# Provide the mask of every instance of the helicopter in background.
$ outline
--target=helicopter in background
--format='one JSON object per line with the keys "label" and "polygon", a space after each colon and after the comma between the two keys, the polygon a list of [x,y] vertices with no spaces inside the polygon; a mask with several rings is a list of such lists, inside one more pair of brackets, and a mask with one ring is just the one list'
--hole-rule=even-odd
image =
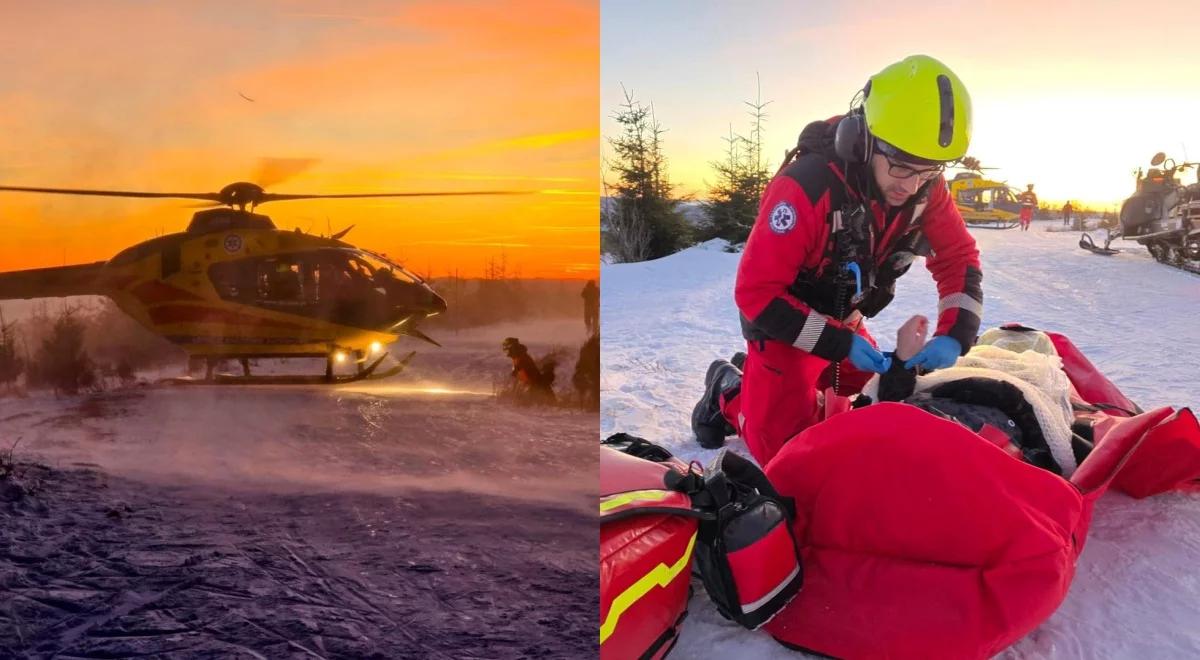
{"label": "helicopter in background", "polygon": [[[345,194],[271,194],[255,183],[237,181],[214,193],[173,193],[0,186],[0,191],[91,196],[198,199],[220,206],[196,212],[185,231],[157,237],[129,247],[107,261],[0,273],[0,300],[91,295],[106,296],[140,324],[182,348],[191,359],[206,363],[205,382],[334,383],[393,376],[405,367],[415,353],[410,353],[385,371],[378,370],[389,354],[383,348],[405,335],[440,345],[418,329],[421,321],[447,310],[446,301],[425,281],[384,256],[342,241],[353,226],[327,237],[278,229],[268,216],[253,212],[262,203],[292,200],[521,194],[514,191],[426,192]],[[326,358],[323,376],[251,376],[248,360],[258,358]],[[226,358],[241,362],[243,376],[214,376],[214,368]],[[335,365],[353,359],[356,372],[350,376],[335,376]]]}
{"label": "helicopter in background", "polygon": [[1017,192],[1005,182],[994,181],[984,177],[983,170],[996,169],[981,166],[977,159],[966,157],[961,161],[961,166],[965,171],[956,173],[954,177],[947,181],[949,192],[965,222],[971,226],[993,229],[1010,229],[1018,226],[1021,205],[1017,198]]}

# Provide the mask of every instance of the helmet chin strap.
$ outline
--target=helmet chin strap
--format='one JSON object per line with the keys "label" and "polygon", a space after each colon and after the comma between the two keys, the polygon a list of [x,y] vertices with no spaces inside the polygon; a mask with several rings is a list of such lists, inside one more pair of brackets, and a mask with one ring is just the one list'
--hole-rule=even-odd
{"label": "helmet chin strap", "polygon": [[878,201],[883,208],[888,208],[889,206],[875,177],[874,173],[874,169],[869,158],[864,165],[863,177],[865,180],[865,197],[869,200]]}
{"label": "helmet chin strap", "polygon": [[[875,148],[873,136],[867,127],[864,104],[869,90],[869,84],[855,93],[850,102],[847,116],[857,114],[862,116],[863,144],[863,151],[864,157],[862,163],[853,163],[844,159],[842,166],[846,175],[843,180],[843,185],[847,193],[847,200],[851,197],[850,180],[855,169],[859,170],[858,182],[862,191],[860,198],[866,203],[873,199],[878,200],[882,199],[876,194],[879,189],[874,179],[871,163]],[[886,201],[882,200],[882,204],[886,207]]]}

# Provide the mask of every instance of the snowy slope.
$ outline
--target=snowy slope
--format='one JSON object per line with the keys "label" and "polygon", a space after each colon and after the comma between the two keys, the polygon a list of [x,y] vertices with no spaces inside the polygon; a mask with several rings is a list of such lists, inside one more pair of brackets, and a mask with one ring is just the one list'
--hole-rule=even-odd
{"label": "snowy slope", "polygon": [[[1094,255],[1077,248],[1078,234],[1044,232],[1055,222],[1035,223],[1031,231],[972,230],[982,252],[985,297],[984,328],[1014,321],[1067,334],[1131,399],[1146,409],[1163,405],[1194,406],[1200,401],[1200,278],[1156,264],[1144,249],[1133,242],[1115,242],[1126,251],[1110,258]],[[621,430],[664,444],[678,455],[707,463],[716,452],[701,450],[691,437],[689,421],[708,363],[743,347],[731,292],[740,255],[724,253],[717,245],[704,245],[653,262],[603,266],[602,436]],[[1048,621],[999,657],[1010,658],[1200,658],[1200,496],[1169,494],[1141,501],[1110,492],[1098,503],[1088,542],[1067,600]],[[698,585],[674,658],[795,658],[799,655],[780,647],[764,633],[747,631],[722,620]],[[896,328],[913,313],[936,316],[936,288],[920,262],[899,282],[896,301],[868,325],[885,350],[893,348]],[[730,445],[746,454],[744,442],[731,439]]]}

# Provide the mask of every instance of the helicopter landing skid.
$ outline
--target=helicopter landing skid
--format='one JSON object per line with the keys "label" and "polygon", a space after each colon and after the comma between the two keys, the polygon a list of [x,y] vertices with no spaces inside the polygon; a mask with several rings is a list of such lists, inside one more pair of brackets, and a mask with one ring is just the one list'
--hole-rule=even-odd
{"label": "helicopter landing skid", "polygon": [[975,220],[973,221],[966,221],[966,225],[970,228],[1001,230],[1013,229],[1019,226],[1019,221],[995,220]]}
{"label": "helicopter landing skid", "polygon": [[385,353],[373,362],[358,370],[355,374],[342,376],[312,375],[250,375],[214,374],[211,379],[202,379],[187,377],[164,378],[158,382],[176,385],[333,385],[350,383],[368,380],[379,380],[392,377],[402,372],[417,353],[412,350],[394,365],[382,371],[377,370],[379,366],[389,354]]}

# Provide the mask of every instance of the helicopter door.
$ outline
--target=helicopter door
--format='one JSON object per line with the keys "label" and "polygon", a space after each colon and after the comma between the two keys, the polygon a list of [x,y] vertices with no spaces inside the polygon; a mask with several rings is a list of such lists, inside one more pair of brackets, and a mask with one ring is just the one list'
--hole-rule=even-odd
{"label": "helicopter door", "polygon": [[268,257],[257,260],[258,284],[258,301],[265,306],[296,307],[305,305],[301,264],[289,257]]}
{"label": "helicopter door", "polygon": [[236,303],[278,309],[285,308],[289,311],[296,311],[307,304],[303,274],[303,261],[285,256],[252,258],[213,264],[209,269],[209,277],[218,295],[223,299]]}
{"label": "helicopter door", "polygon": [[181,244],[177,242],[164,247],[161,253],[161,277],[164,279],[180,271],[181,265]]}
{"label": "helicopter door", "polygon": [[1012,213],[1019,213],[1021,205],[1014,195],[1007,189],[996,189],[992,207]]}
{"label": "helicopter door", "polygon": [[361,326],[367,321],[371,286],[370,279],[341,251],[330,250],[322,252],[317,277],[319,284],[319,308],[324,319],[345,325]]}

